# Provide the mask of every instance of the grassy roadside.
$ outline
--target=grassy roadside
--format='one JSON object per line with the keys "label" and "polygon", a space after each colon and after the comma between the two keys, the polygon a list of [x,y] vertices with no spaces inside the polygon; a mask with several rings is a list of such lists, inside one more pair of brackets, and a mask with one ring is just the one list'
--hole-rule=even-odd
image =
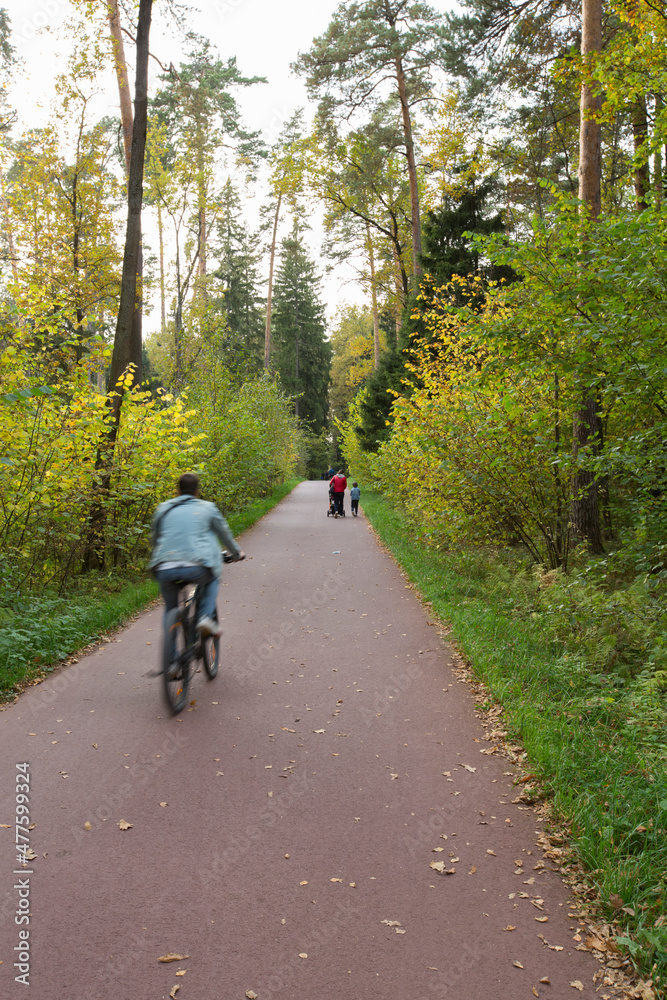
{"label": "grassy roadside", "polygon": [[[113,628],[120,626],[159,595],[156,582],[143,571],[131,573],[90,574],[79,580],[77,586],[64,596],[46,593],[38,595],[6,595],[0,608],[0,702],[10,699],[26,685],[52,671],[57,663]],[[278,486],[267,496],[253,502],[241,511],[230,513],[228,521],[235,535],[240,535],[283,499],[301,480],[295,478]]]}
{"label": "grassy roadside", "polygon": [[378,494],[365,490],[361,504],[373,527],[436,614],[453,627],[453,636],[473,669],[505,709],[507,724],[527,749],[531,770],[537,774],[558,815],[568,825],[575,849],[599,895],[606,916],[618,920],[624,930],[617,940],[628,949],[639,972],[652,977],[654,986],[663,997],[667,980],[667,905],[665,883],[667,872],[667,782],[665,740],[665,714],[660,697],[640,687],[616,697],[589,665],[571,657],[549,628],[548,617],[535,612],[537,584],[528,574],[505,562],[499,554],[478,552],[441,553],[428,548],[412,537],[400,514]]}

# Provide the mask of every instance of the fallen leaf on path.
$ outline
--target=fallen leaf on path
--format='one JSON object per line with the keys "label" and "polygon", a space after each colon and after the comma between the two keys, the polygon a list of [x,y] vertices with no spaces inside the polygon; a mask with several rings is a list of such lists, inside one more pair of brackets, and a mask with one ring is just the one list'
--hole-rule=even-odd
{"label": "fallen leaf on path", "polygon": [[302,881],[299,883],[301,887],[302,886],[308,885],[308,881]]}
{"label": "fallen leaf on path", "polygon": [[549,917],[545,915],[543,916],[539,916],[535,918],[534,919],[538,922],[548,922]]}
{"label": "fallen leaf on path", "polygon": [[321,734],[325,733],[325,730],[323,729],[317,729],[319,730],[314,730],[313,733],[317,734]]}
{"label": "fallen leaf on path", "polygon": [[343,879],[339,878],[332,878],[331,877],[330,882],[339,883],[341,883],[342,885]]}
{"label": "fallen leaf on path", "polygon": [[133,827],[133,824],[128,822],[123,819],[121,819],[118,824],[120,830],[127,830]]}
{"label": "fallen leaf on path", "polygon": [[574,988],[580,991],[584,991],[584,986],[580,980],[574,980],[576,981],[571,981],[569,985]]}
{"label": "fallen leaf on path", "polygon": [[510,932],[515,930],[517,928],[513,925],[508,925],[502,929],[503,931]]}
{"label": "fallen leaf on path", "polygon": [[430,868],[437,871],[439,873],[445,875],[452,875],[456,873],[456,871],[454,868],[446,869],[444,861],[430,862]]}
{"label": "fallen leaf on path", "polygon": [[186,975],[187,970],[179,970],[174,974],[178,977],[182,977]]}
{"label": "fallen leaf on path", "polygon": [[460,764],[458,765],[464,768],[468,771],[472,773],[476,773],[476,768],[466,764]]}
{"label": "fallen leaf on path", "polygon": [[477,870],[476,868],[477,867],[473,865],[469,871],[468,874],[470,875],[475,874]]}
{"label": "fallen leaf on path", "polygon": [[299,953],[299,958],[303,959],[307,959],[308,957],[307,953]]}
{"label": "fallen leaf on path", "polygon": [[160,802],[159,805],[161,807],[165,807],[169,804],[166,802]]}
{"label": "fallen leaf on path", "polygon": [[291,733],[296,733],[296,731],[287,727],[280,727],[282,731],[285,731]]}
{"label": "fallen leaf on path", "polygon": [[492,850],[487,848],[486,853],[489,855],[493,856],[497,856],[495,852]]}
{"label": "fallen leaf on path", "polygon": [[84,828],[88,831],[92,830],[92,825],[89,820],[84,823]]}
{"label": "fallen leaf on path", "polygon": [[398,779],[399,775],[396,773],[391,773],[390,778],[391,776],[391,780],[395,780]]}
{"label": "fallen leaf on path", "polygon": [[11,828],[10,825],[11,824],[0,824],[0,828],[7,828],[7,829]]}
{"label": "fallen leaf on path", "polygon": [[437,847],[431,850],[433,851],[431,852],[440,853],[438,852],[442,852],[446,849],[443,847]]}
{"label": "fallen leaf on path", "polygon": [[615,909],[621,909],[625,904],[624,899],[617,894],[613,893],[609,896],[610,905]]}
{"label": "fallen leaf on path", "polygon": [[35,859],[39,856],[34,852],[33,852],[31,848],[28,848],[23,856],[25,857],[25,860],[30,861]]}
{"label": "fallen leaf on path", "polygon": [[524,968],[521,962],[515,960],[514,962],[513,960],[513,965],[518,968],[522,969]]}
{"label": "fallen leaf on path", "polygon": [[246,991],[245,996],[248,1000],[258,1000],[258,995],[251,989],[250,989]]}
{"label": "fallen leaf on path", "polygon": [[172,1000],[176,997],[176,995],[180,988],[180,984],[175,984],[172,988],[169,995],[171,999]]}
{"label": "fallen leaf on path", "polygon": [[401,927],[401,923],[399,921],[383,919],[381,923],[394,928]]}
{"label": "fallen leaf on path", "polygon": [[443,776],[451,777],[451,771],[446,771],[441,773],[443,773]]}
{"label": "fallen leaf on path", "polygon": [[190,957],[189,955],[185,955],[178,953],[168,953],[158,958],[158,961],[162,963],[167,963],[175,961],[182,961]]}
{"label": "fallen leaf on path", "polygon": [[541,978],[540,981],[543,984],[550,984],[550,979],[546,976],[545,976]]}
{"label": "fallen leaf on path", "polygon": [[532,987],[532,991],[534,996],[537,997],[539,997],[539,993],[535,987]]}
{"label": "fallen leaf on path", "polygon": [[406,932],[406,930],[402,928],[395,928],[395,933],[400,934],[405,934]]}

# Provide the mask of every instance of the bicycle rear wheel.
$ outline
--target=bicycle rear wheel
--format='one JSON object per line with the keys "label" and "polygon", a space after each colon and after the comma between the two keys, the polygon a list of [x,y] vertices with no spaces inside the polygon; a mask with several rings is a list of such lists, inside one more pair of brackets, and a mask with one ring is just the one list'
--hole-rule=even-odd
{"label": "bicycle rear wheel", "polygon": [[[219,649],[220,641],[218,636],[202,635],[201,640],[202,658],[206,675],[210,681],[215,678],[218,672],[219,660]],[[218,620],[217,611],[213,616],[213,619],[217,625]]]}
{"label": "bicycle rear wheel", "polygon": [[164,624],[162,666],[162,674],[165,698],[173,714],[179,713],[186,705],[190,679],[190,665],[189,661],[186,623],[183,622],[183,608],[175,608],[166,614]]}

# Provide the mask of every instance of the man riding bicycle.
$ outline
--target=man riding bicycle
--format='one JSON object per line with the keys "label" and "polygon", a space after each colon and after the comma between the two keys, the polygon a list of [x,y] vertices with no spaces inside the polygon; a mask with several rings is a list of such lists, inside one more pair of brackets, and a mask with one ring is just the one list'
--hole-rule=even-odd
{"label": "man riding bicycle", "polygon": [[221,631],[215,619],[216,601],[222,565],[220,540],[235,562],[244,559],[245,555],[236,542],[226,521],[214,503],[202,500],[199,495],[199,478],[193,473],[184,473],[178,481],[178,496],[164,502],[157,507],[152,521],[151,536],[153,550],[149,565],[159,583],[167,612],[178,606],[179,583],[183,581],[202,584],[202,590],[196,627],[203,634],[219,636]]}

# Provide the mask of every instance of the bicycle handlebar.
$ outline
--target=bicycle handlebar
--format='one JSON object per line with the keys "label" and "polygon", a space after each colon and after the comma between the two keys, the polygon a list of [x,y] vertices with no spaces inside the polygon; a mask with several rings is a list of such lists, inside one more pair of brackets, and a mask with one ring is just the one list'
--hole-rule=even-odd
{"label": "bicycle handlebar", "polygon": [[245,553],[242,554],[238,557],[231,555],[228,551],[223,551],[223,563],[227,564],[239,561],[242,561],[246,558]]}

